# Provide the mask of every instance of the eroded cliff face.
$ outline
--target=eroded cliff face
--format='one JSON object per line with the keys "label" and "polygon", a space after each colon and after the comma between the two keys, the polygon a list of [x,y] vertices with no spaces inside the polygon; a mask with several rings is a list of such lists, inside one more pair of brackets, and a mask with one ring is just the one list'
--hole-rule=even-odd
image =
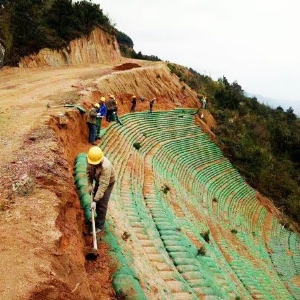
{"label": "eroded cliff face", "polygon": [[52,50],[47,48],[40,50],[38,54],[27,56],[21,59],[19,63],[19,67],[38,67],[42,66],[59,67],[70,65],[84,65],[101,63],[99,64],[111,64],[121,62],[122,58],[116,38],[103,30],[97,27],[88,37],[84,37],[71,41],[68,47],[58,50]]}
{"label": "eroded cliff face", "polygon": [[171,74],[165,62],[142,62],[138,62],[140,67],[123,71],[115,71],[94,81],[96,85],[103,94],[110,94],[112,93],[119,97],[123,94],[134,94],[145,97],[146,99],[150,99],[152,97],[157,97],[161,100],[164,100],[161,109],[171,109],[175,106],[189,106],[196,103],[196,93],[192,90],[174,74]]}

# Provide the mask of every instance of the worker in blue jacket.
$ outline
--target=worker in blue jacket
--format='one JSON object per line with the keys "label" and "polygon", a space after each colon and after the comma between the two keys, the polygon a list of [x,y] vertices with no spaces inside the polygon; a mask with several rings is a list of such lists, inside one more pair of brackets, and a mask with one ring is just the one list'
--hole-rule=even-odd
{"label": "worker in blue jacket", "polygon": [[105,104],[105,97],[101,97],[99,104],[99,108],[97,110],[97,138],[101,138],[100,134],[102,119],[103,118],[106,116],[107,112],[107,108]]}

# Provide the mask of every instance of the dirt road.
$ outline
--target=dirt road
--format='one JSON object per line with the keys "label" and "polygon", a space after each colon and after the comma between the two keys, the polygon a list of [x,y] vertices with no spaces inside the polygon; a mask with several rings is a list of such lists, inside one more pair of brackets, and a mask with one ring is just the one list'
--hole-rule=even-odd
{"label": "dirt road", "polygon": [[[111,299],[113,295],[110,280],[110,270],[105,255],[105,245],[100,246],[99,250],[102,256],[97,265],[88,265],[82,258],[82,251],[84,247],[82,214],[75,201],[76,195],[72,187],[72,165],[69,165],[76,153],[86,150],[88,146],[84,135],[79,137],[77,142],[70,146],[72,151],[60,148],[58,142],[65,139],[63,132],[59,139],[49,127],[52,118],[62,110],[47,108],[47,104],[62,104],[66,101],[81,101],[90,95],[94,80],[111,71],[111,67],[101,65],[85,67],[72,67],[57,69],[46,68],[34,69],[4,68],[0,73],[0,93],[1,97],[0,114],[0,141],[1,151],[0,170],[1,174],[0,209],[0,271],[1,275],[0,290],[1,299],[91,299],[99,292],[103,298]],[[102,275],[97,284],[93,286],[92,293],[89,284],[89,271],[96,268]],[[98,274],[94,269],[90,274],[92,278]],[[74,109],[69,109],[70,114],[76,116]]]}

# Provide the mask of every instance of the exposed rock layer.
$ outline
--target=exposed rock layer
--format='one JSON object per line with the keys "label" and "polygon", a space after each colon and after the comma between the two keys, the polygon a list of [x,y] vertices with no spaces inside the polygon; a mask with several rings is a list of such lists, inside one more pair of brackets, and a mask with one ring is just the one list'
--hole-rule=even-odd
{"label": "exposed rock layer", "polygon": [[46,48],[39,51],[39,53],[22,58],[19,64],[20,67],[38,67],[42,66],[59,67],[70,65],[78,65],[102,63],[108,64],[120,62],[122,58],[117,42],[115,37],[106,32],[100,28],[96,28],[88,37],[84,37],[71,41],[68,47],[58,50],[53,50]]}

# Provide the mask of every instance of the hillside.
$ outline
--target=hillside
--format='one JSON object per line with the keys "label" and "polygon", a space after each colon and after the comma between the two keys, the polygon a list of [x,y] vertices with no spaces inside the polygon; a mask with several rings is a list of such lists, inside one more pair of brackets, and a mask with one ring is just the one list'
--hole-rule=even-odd
{"label": "hillside", "polygon": [[[298,255],[299,251],[299,237],[286,230],[277,220],[277,211],[268,199],[264,199],[244,182],[208,137],[214,138],[209,129],[214,120],[206,110],[203,119],[180,110],[180,108],[199,108],[199,102],[195,93],[170,71],[164,62],[152,62],[126,59],[120,56],[113,40],[108,39],[103,31],[97,30],[87,39],[74,41],[62,60],[60,54],[47,51],[23,60],[21,68],[4,68],[1,72],[1,175],[0,221],[1,233],[0,288],[2,299],[117,299],[115,287],[132,292],[127,299],[219,299],[222,294],[229,299],[277,299],[296,299],[300,296]],[[99,256],[97,261],[86,261],[85,256],[86,250],[92,243],[85,224],[84,215],[74,180],[74,166],[79,154],[85,154],[89,148],[85,118],[76,109],[62,108],[48,108],[46,104],[59,105],[67,102],[79,103],[87,109],[103,95],[114,94],[118,100],[119,112],[125,126],[103,123],[107,130],[100,143],[103,150],[116,166],[119,180],[110,202],[107,231],[99,240]],[[129,114],[132,94],[147,98],[158,97],[153,118],[147,114],[148,104],[139,102],[136,114]],[[119,268],[116,256],[119,247],[129,265],[123,282],[116,284],[113,275]],[[201,173],[204,169],[215,166],[218,174],[211,177],[210,173]],[[126,286],[127,274],[131,274],[137,286]],[[59,113],[65,113],[67,125],[59,124]],[[133,149],[132,144],[139,141],[143,144],[140,152]],[[134,293],[141,288],[140,297]],[[118,299],[124,299],[119,291]],[[229,187],[231,198],[226,194]],[[84,51],[92,47],[95,51]]]}

